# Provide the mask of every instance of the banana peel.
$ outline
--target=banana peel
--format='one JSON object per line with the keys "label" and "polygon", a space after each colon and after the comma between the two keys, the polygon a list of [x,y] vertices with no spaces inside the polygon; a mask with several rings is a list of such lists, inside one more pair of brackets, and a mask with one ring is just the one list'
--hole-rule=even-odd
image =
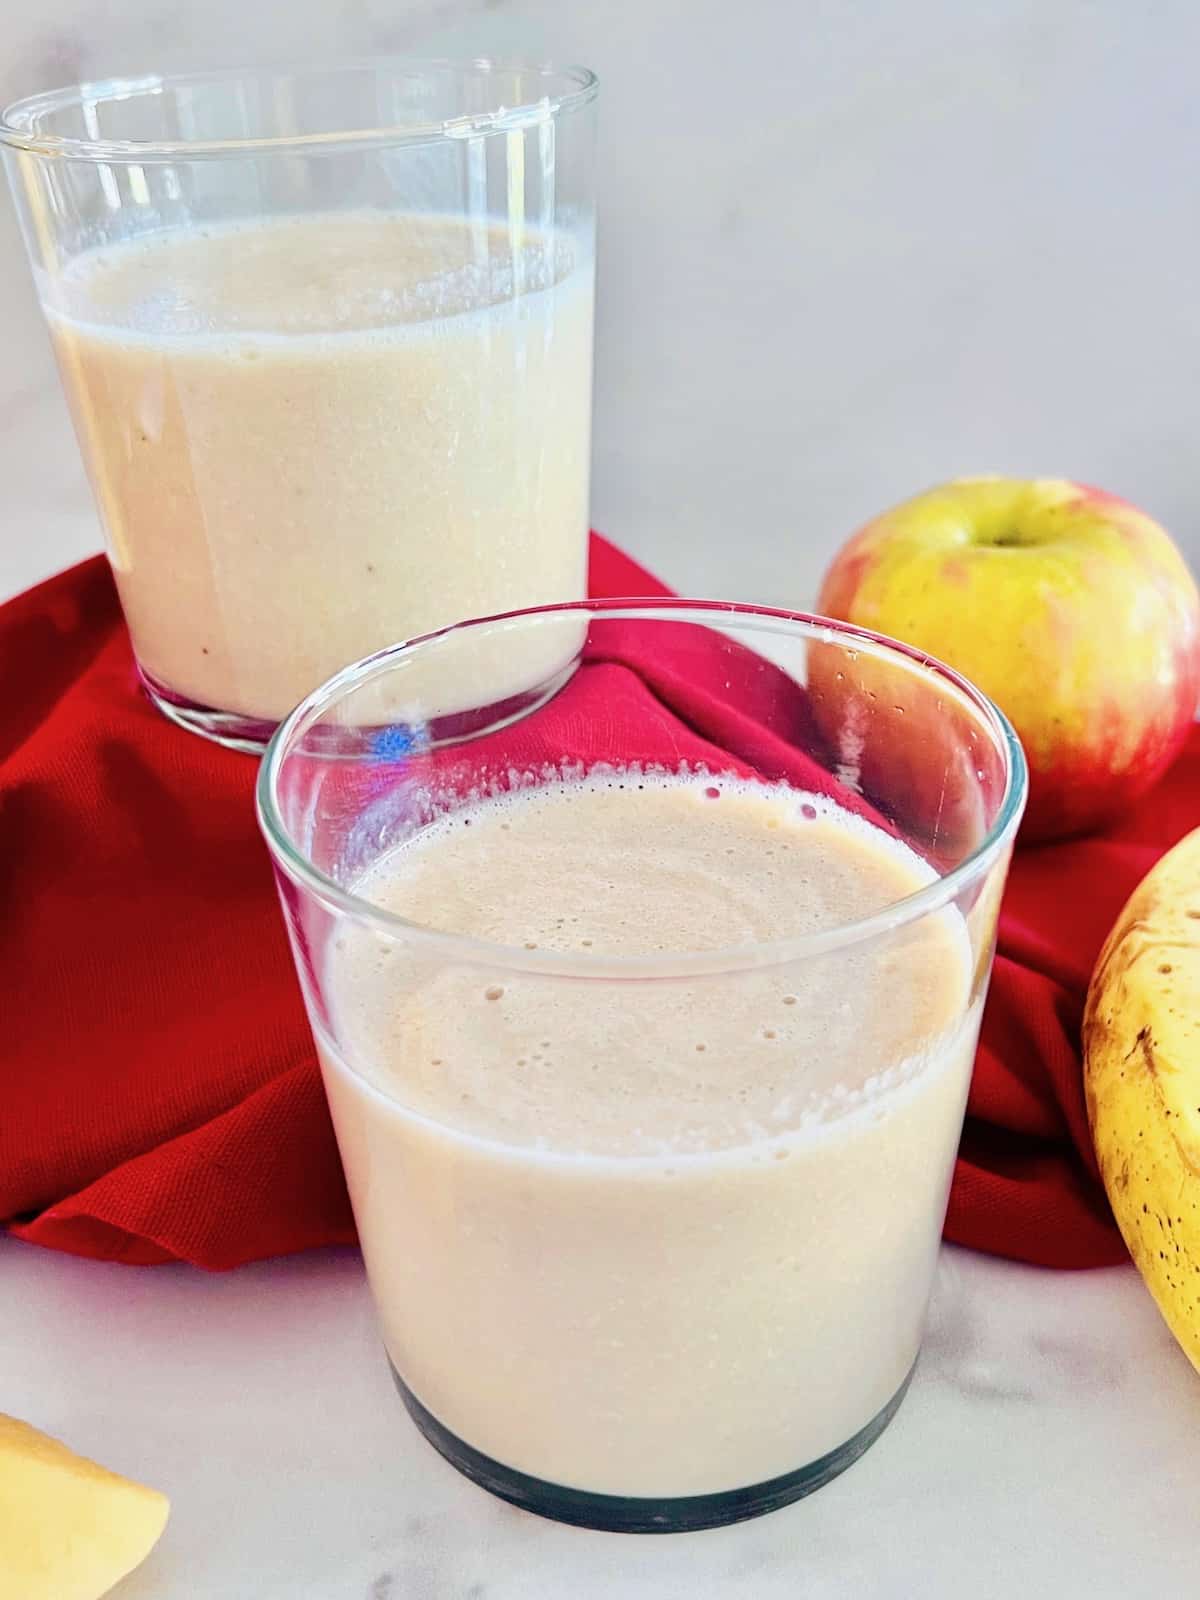
{"label": "banana peel", "polygon": [[1194,1366],[1200,1371],[1200,831],[1198,827],[1163,857],[1137,887],[1120,914],[1102,950],[1090,984],[1083,1023],[1084,1079],[1089,1119],[1103,1182],[1115,1217],[1131,1255],[1167,1323]]}

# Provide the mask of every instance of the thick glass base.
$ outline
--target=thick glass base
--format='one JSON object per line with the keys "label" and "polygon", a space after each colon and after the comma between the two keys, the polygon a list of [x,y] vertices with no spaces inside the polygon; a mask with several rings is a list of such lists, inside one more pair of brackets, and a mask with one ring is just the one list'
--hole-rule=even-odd
{"label": "thick glass base", "polygon": [[138,671],[145,693],[160,712],[178,726],[231,749],[260,756],[278,724],[234,713],[219,711],[190,701],[158,682],[139,664]]}
{"label": "thick glass base", "polygon": [[[145,693],[160,712],[178,726],[231,749],[261,756],[278,724],[198,705],[163,685],[139,664],[138,672]],[[419,728],[424,748],[449,746],[499,731],[541,708],[571,679],[579,663],[576,656],[546,680],[474,713],[457,713],[436,718]],[[327,758],[338,756],[361,760],[363,738],[379,739],[381,759],[398,759],[407,751],[413,730],[400,723],[382,723],[319,728],[309,739],[309,745]]]}
{"label": "thick glass base", "polygon": [[870,1422],[842,1446],[797,1470],[753,1486],[713,1494],[668,1498],[632,1498],[570,1489],[539,1480],[490,1459],[451,1433],[418,1401],[392,1366],[393,1379],[408,1411],[425,1438],[460,1472],[497,1496],[525,1510],[569,1524],[606,1531],[633,1533],[665,1533],[703,1530],[747,1519],[778,1509],[817,1490],[851,1466],[881,1434],[898,1409],[912,1378],[911,1371],[890,1401]]}

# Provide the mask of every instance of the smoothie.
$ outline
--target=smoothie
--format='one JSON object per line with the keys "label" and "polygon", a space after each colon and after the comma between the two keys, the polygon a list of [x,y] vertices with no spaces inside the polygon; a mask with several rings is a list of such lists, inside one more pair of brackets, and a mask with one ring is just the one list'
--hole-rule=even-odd
{"label": "smoothie", "polygon": [[[387,1350],[410,1391],[446,1428],[497,1462],[564,1487],[629,1496],[687,1496],[748,1487],[797,1470],[849,1441],[897,1395],[917,1355],[978,1026],[966,929],[954,908],[927,915],[905,931],[804,960],[753,961],[745,970],[654,980],[617,975],[623,957],[732,950],[734,964],[761,943],[824,930],[876,912],[931,881],[932,871],[894,838],[818,796],[726,778],[628,774],[547,784],[452,811],[382,858],[354,885],[361,896],[416,923],[516,948],[514,966],[346,922],[326,956],[327,1026],[317,1028],[326,1084]],[[530,968],[548,952],[571,952],[597,965],[588,981]]]}
{"label": "smoothie", "polygon": [[339,667],[378,648],[469,616],[584,595],[590,434],[592,283],[591,247],[582,238],[442,215],[351,212],[157,234],[83,255],[41,289],[139,663],[156,685],[191,703],[271,722]]}
{"label": "smoothie", "polygon": [[[854,1438],[898,1392],[917,1355],[978,1027],[968,940],[959,912],[948,908],[880,941],[732,973],[636,981],[514,971],[347,924],[328,954],[329,1029],[317,1029],[325,1080],[387,1349],[403,1381],[443,1426],[498,1462],[567,1488],[630,1496],[689,1496],[752,1486],[809,1464]],[[357,893],[417,923],[534,952],[575,952],[592,960],[705,949],[738,951],[867,916],[931,881],[931,869],[894,839],[815,795],[721,778],[650,778],[631,773],[504,795],[449,814],[366,871]]]}

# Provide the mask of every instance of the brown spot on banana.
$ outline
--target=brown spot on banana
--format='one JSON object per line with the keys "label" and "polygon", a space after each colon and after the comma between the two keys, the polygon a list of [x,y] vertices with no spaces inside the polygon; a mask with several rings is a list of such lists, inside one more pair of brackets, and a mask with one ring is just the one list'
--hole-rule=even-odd
{"label": "brown spot on banana", "polygon": [[1191,912],[1200,905],[1200,828],[1164,856],[1126,903],[1105,944],[1092,977],[1083,1022],[1085,1095],[1099,1169],[1115,1215],[1132,1256],[1173,1332],[1194,1364],[1200,1369],[1200,1301],[1195,1290],[1200,1269],[1200,931]]}

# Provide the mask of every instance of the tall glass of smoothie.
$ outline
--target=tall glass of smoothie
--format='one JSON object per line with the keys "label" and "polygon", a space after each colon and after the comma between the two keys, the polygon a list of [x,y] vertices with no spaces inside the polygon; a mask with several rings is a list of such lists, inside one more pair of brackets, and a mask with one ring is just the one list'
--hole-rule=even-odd
{"label": "tall glass of smoothie", "polygon": [[[615,601],[540,609],[454,627],[346,670],[302,704],[277,731],[260,772],[259,801],[388,1356],[405,1406],[431,1443],[472,1479],[521,1506],[568,1521],[633,1532],[705,1527],[770,1510],[826,1483],[876,1440],[901,1401],[918,1355],[992,955],[999,897],[1026,790],[1022,752],[1001,714],[957,675],[900,645],[820,619],[717,604]],[[479,668],[503,655],[524,667],[489,698]]]}
{"label": "tall glass of smoothie", "polygon": [[594,233],[593,168],[595,78],[583,69],[386,61],[292,71],[229,72],[89,84],[24,100],[0,115],[0,141],[144,685],[159,708],[179,724],[242,748],[260,748],[279,719],[319,682],[358,657],[460,618],[584,595],[588,513]]}

